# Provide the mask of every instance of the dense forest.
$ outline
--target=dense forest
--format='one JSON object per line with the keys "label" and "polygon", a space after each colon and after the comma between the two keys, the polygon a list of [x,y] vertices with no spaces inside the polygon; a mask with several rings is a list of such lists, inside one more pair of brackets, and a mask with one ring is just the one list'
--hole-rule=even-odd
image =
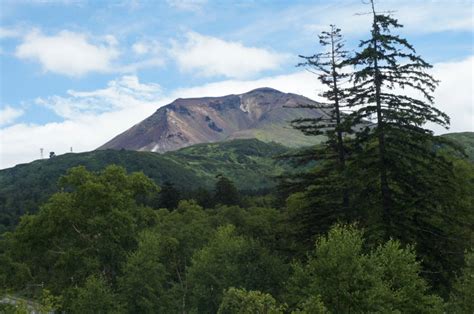
{"label": "dense forest", "polygon": [[[292,162],[274,157],[291,153],[295,150],[273,143],[265,143],[255,139],[246,139],[219,143],[205,144],[199,144],[176,151],[163,154],[122,150],[100,150],[83,153],[59,155],[49,159],[38,160],[28,164],[18,165],[10,169],[0,170],[0,231],[10,229],[18,223],[20,216],[26,213],[35,213],[41,204],[45,202],[58,188],[57,182],[60,176],[65,175],[70,168],[81,165],[85,166],[89,171],[99,171],[111,164],[122,166],[129,172],[141,171],[159,185],[173,186],[180,194],[177,198],[203,198],[205,193],[211,193],[219,173],[233,181],[237,188],[245,194],[264,193],[278,184],[275,178],[293,169]],[[149,204],[155,207],[161,207],[158,198],[154,204]]]}
{"label": "dense forest", "polygon": [[[320,52],[310,56],[302,56],[301,66],[310,68],[327,88],[323,93],[324,103],[302,107],[328,110],[331,114],[318,119],[299,118],[290,124],[308,136],[326,136],[322,145],[296,150],[254,141],[201,145],[160,156],[149,153],[99,151],[86,154],[57,157],[11,169],[0,177],[3,183],[2,212],[4,231],[0,240],[0,288],[5,300],[0,311],[8,313],[64,311],[76,313],[474,313],[474,164],[472,158],[472,133],[436,137],[426,126],[427,122],[449,127],[449,117],[435,107],[432,94],[439,82],[429,74],[430,67],[407,41],[395,34],[401,26],[391,15],[377,12],[372,1],[372,29],[353,54],[345,48],[341,30],[332,25],[319,36]],[[18,224],[16,214],[6,215],[17,203],[17,215],[23,214]],[[26,195],[34,188],[36,197],[28,204]],[[47,183],[38,175],[43,169],[50,175]],[[25,179],[13,183],[12,176]]]}

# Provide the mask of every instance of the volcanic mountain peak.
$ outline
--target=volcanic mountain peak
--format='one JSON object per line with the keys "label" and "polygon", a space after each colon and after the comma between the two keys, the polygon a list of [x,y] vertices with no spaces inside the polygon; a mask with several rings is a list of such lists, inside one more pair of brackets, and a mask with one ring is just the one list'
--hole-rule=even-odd
{"label": "volcanic mountain peak", "polygon": [[252,90],[243,94],[212,97],[177,99],[168,105],[161,107],[152,115],[102,146],[98,149],[124,149],[145,151],[164,152],[173,150],[199,143],[217,142],[237,138],[257,138],[267,142],[272,141],[291,146],[297,146],[315,143],[315,139],[306,137],[289,126],[289,121],[303,117],[319,117],[327,114],[319,110],[296,108],[288,108],[303,104],[317,104],[313,101],[300,95],[283,93],[271,88],[265,87]]}

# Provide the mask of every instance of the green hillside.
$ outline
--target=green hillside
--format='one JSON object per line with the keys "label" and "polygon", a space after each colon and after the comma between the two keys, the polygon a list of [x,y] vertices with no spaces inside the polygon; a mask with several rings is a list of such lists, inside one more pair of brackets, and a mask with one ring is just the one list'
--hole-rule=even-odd
{"label": "green hillside", "polygon": [[462,132],[458,133],[450,133],[442,135],[442,137],[445,137],[450,139],[462,146],[465,150],[465,152],[470,160],[474,162],[474,132]]}
{"label": "green hillside", "polygon": [[56,182],[60,176],[65,174],[69,168],[81,165],[92,171],[97,171],[104,168],[110,164],[116,164],[125,167],[129,172],[142,171],[149,177],[159,184],[168,181],[174,184],[182,190],[194,190],[200,187],[212,189],[216,175],[221,174],[231,179],[240,190],[256,190],[270,187],[274,185],[273,177],[282,173],[289,168],[287,164],[273,160],[274,156],[290,150],[278,144],[261,142],[253,139],[248,140],[236,140],[228,142],[196,145],[173,152],[162,154],[121,150],[99,150],[90,152],[74,154],[66,154],[49,159],[39,160],[0,171],[0,225],[9,226],[16,224],[18,217],[27,212],[35,212],[40,204],[44,202],[49,196],[57,190]]}
{"label": "green hillside", "polygon": [[[12,168],[0,170],[0,233],[3,226],[10,226],[15,225],[22,214],[30,212],[35,212],[44,201],[57,190],[57,181],[60,176],[65,174],[69,168],[81,165],[92,171],[98,171],[111,164],[116,164],[124,167],[129,172],[142,171],[157,183],[170,182],[183,191],[192,191],[202,187],[211,190],[218,174],[222,174],[232,180],[240,190],[256,190],[270,188],[275,185],[274,177],[292,169],[287,163],[276,161],[273,157],[291,150],[277,143],[265,143],[255,139],[240,139],[227,142],[194,145],[180,150],[163,154],[122,150],[100,150],[75,154],[71,153],[58,156],[51,159],[38,160],[27,164],[18,165]],[[465,148],[470,160],[474,162],[474,133],[470,132],[446,134],[442,135],[458,143]]]}

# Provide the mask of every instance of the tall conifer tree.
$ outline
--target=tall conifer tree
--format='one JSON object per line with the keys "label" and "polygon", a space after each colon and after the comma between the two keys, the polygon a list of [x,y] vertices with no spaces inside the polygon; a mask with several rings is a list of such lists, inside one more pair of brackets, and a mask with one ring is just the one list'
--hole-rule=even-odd
{"label": "tall conifer tree", "polygon": [[377,13],[371,0],[372,27],[370,37],[360,42],[360,50],[347,63],[356,66],[352,78],[354,84],[350,91],[349,104],[354,110],[353,116],[354,122],[373,121],[374,123],[357,132],[356,140],[361,147],[357,159],[352,165],[358,168],[357,173],[361,174],[362,190],[356,193],[360,197],[357,206],[369,210],[368,217],[373,220],[367,222],[376,237],[396,237],[408,243],[417,242],[420,253],[428,263],[432,262],[430,271],[437,280],[453,265],[448,265],[449,256],[445,255],[454,244],[448,225],[455,222],[454,212],[449,212],[449,200],[437,193],[443,189],[448,191],[454,187],[451,164],[437,153],[436,140],[431,130],[425,128],[425,123],[434,123],[447,128],[449,124],[449,116],[434,107],[433,93],[438,83],[427,71],[432,67],[418,55],[412,45],[405,39],[393,34],[392,30],[402,27],[397,20],[387,14]]}
{"label": "tall conifer tree", "polygon": [[300,118],[292,121],[292,126],[309,136],[323,135],[327,139],[320,146],[296,156],[304,161],[309,160],[317,160],[318,164],[313,172],[297,178],[305,191],[305,198],[308,202],[307,209],[299,219],[303,221],[309,235],[325,231],[338,220],[347,220],[349,216],[349,191],[345,174],[348,155],[348,147],[345,135],[351,132],[350,124],[343,110],[347,107],[345,90],[342,86],[347,82],[349,75],[341,68],[348,57],[348,53],[344,48],[344,42],[340,29],[334,25],[330,25],[330,29],[319,34],[319,42],[323,50],[311,56],[300,56],[304,61],[298,65],[303,66],[316,75],[326,89],[319,95],[326,101],[315,105],[301,104],[297,107],[320,110],[324,113],[319,118]]}

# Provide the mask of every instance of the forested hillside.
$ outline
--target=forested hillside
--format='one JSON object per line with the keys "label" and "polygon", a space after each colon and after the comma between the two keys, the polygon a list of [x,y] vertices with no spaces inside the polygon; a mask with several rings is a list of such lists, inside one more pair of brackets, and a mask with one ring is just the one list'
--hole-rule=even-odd
{"label": "forested hillside", "polygon": [[266,143],[256,140],[249,139],[210,144],[202,144],[163,154],[122,150],[101,150],[76,154],[67,154],[18,166],[0,171],[0,225],[6,227],[15,225],[22,214],[36,212],[40,204],[44,203],[54,192],[58,191],[57,180],[72,167],[80,165],[84,166],[91,171],[98,171],[112,164],[123,166],[128,171],[141,171],[155,182],[160,185],[166,182],[172,184],[182,192],[190,192],[200,189],[212,190],[216,181],[216,176],[221,174],[233,181],[239,190],[251,190],[256,191],[276,186],[275,177],[280,175],[289,170],[290,166],[287,162],[279,161],[273,157],[292,151],[278,144]]}
{"label": "forested hillside", "polygon": [[474,132],[463,132],[459,133],[448,133],[441,136],[452,140],[461,146],[464,150],[467,156],[470,160],[474,162]]}
{"label": "forested hillside", "polygon": [[[217,180],[216,176],[221,174],[230,179],[240,191],[257,192],[276,187],[279,182],[276,178],[286,173],[302,171],[294,163],[290,163],[288,159],[276,157],[295,154],[298,150],[292,149],[273,143],[265,143],[258,140],[248,139],[217,143],[195,145],[176,151],[163,154],[122,150],[101,150],[84,153],[60,155],[50,159],[40,160],[0,171],[0,226],[4,230],[15,225],[22,214],[36,212],[41,204],[45,202],[50,196],[58,190],[57,181],[63,175],[72,167],[81,165],[92,171],[98,171],[112,164],[123,166],[128,172],[141,171],[157,184],[170,183],[185,194],[201,189],[212,191]],[[471,160],[473,160],[474,142],[474,133],[470,132],[446,134],[442,136],[452,139],[463,147]]]}

